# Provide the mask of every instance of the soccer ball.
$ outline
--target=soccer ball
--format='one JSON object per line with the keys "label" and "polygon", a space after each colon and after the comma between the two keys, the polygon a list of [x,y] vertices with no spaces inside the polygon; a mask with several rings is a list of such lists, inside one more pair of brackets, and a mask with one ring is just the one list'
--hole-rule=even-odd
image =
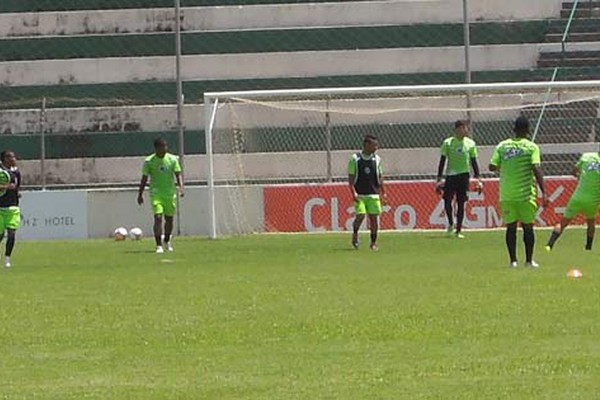
{"label": "soccer ball", "polygon": [[114,239],[117,241],[122,241],[126,239],[128,234],[128,233],[127,229],[123,227],[118,227],[120,228],[115,229],[114,234]]}
{"label": "soccer ball", "polygon": [[567,277],[569,278],[576,279],[583,277],[583,273],[578,269],[570,269],[567,273]]}
{"label": "soccer ball", "polygon": [[129,232],[129,235],[132,240],[139,240],[143,237],[143,233],[141,229],[138,227],[133,227],[135,228],[131,228]]}

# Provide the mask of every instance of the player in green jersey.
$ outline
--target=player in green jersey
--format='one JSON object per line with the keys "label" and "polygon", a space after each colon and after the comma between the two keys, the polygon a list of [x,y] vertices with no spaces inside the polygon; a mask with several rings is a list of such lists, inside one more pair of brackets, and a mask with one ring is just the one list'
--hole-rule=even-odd
{"label": "player in green jersey", "polygon": [[164,253],[163,242],[163,215],[164,217],[164,243],[168,251],[174,251],[170,240],[173,228],[173,220],[176,209],[177,192],[182,198],[184,194],[184,186],[181,168],[179,162],[178,157],[167,152],[168,148],[167,142],[163,138],[158,138],[154,141],[155,153],[147,157],[143,165],[142,173],[142,177],[140,182],[137,201],[139,205],[143,205],[143,191],[150,177],[150,196],[154,217],[154,225],[153,229],[156,242],[156,253]]}
{"label": "player in green jersey", "polygon": [[366,215],[368,215],[370,230],[370,249],[374,251],[378,250],[377,244],[378,226],[378,218],[382,211],[382,205],[381,198],[385,201],[385,195],[381,162],[380,157],[375,154],[378,148],[378,141],[376,137],[372,135],[366,135],[363,141],[363,150],[352,155],[349,161],[348,168],[348,181],[354,202],[355,214],[355,218],[353,225],[352,246],[357,250],[359,246],[359,240],[358,233],[361,225]]}
{"label": "player in green jersey", "polygon": [[538,208],[536,198],[536,182],[540,189],[545,207],[548,202],[544,186],[544,180],[540,166],[541,160],[539,147],[528,139],[530,127],[528,118],[521,116],[516,119],[514,127],[515,137],[501,142],[495,149],[490,162],[489,170],[500,172],[500,191],[499,196],[502,219],[506,226],[506,232],[505,239],[510,259],[510,266],[513,268],[517,267],[516,245],[518,223],[520,222],[523,230],[523,238],[525,246],[526,266],[535,268],[539,266],[533,259],[535,239],[533,226]]}
{"label": "player in green jersey", "polygon": [[[444,140],[441,147],[441,154],[438,168],[436,188],[436,192],[440,193],[443,191],[444,206],[448,222],[447,231],[448,235],[454,235],[458,238],[465,238],[461,232],[463,223],[465,208],[465,204],[468,200],[468,194],[470,175],[470,168],[472,168],[474,176],[477,180],[477,188],[480,192],[483,187],[482,183],[479,178],[479,168],[477,160],[477,150],[475,141],[468,137],[469,131],[469,125],[468,121],[458,120],[455,124],[455,131],[454,135]],[[452,201],[456,198],[457,207],[456,216],[456,227],[454,232],[453,209]],[[446,174],[445,179],[442,178],[446,166]]]}
{"label": "player in green jersey", "polygon": [[556,225],[546,246],[546,250],[550,251],[562,233],[576,215],[581,214],[585,216],[587,224],[587,237],[585,249],[591,251],[595,232],[595,221],[600,201],[600,153],[584,153],[580,158],[574,167],[573,174],[579,179],[578,184],[568,203],[563,217],[560,223]]}
{"label": "player in green jersey", "polygon": [[20,205],[19,207],[20,198],[21,174],[17,166],[17,159],[15,153],[9,149],[0,153],[0,159],[1,163],[0,170],[0,204],[0,240],[1,242],[6,232],[7,239],[5,253],[5,268],[11,268],[11,258],[16,239],[16,233],[21,223]]}

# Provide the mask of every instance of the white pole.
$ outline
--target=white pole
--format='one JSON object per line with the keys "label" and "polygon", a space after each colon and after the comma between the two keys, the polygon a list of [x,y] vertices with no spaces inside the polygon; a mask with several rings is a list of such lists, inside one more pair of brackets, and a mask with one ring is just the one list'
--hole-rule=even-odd
{"label": "white pole", "polygon": [[[471,76],[470,53],[470,26],[468,12],[468,0],[463,0],[463,23],[464,45],[465,69],[465,84],[471,84],[472,77]],[[467,118],[470,122],[471,118],[472,92],[469,90],[467,90],[466,95],[467,114]]]}
{"label": "white pole", "polygon": [[[181,72],[181,55],[182,51],[181,46],[181,19],[180,0],[175,0],[175,26],[176,68],[176,80],[177,110],[178,148],[179,160],[183,173],[183,177],[185,177],[184,154],[185,154],[184,141],[184,133],[182,113],[183,107],[183,94]],[[177,200],[178,205],[177,210],[177,234],[181,236],[181,214],[179,205],[180,203],[180,198],[178,195]]]}
{"label": "white pole", "polygon": [[213,138],[213,131],[219,100],[218,98],[214,99],[205,96],[204,101],[205,134],[205,141],[207,164],[208,201],[209,205],[209,236],[212,240],[217,238],[216,214],[214,169]]}
{"label": "white pole", "polygon": [[46,170],[45,166],[46,154],[46,139],[45,135],[46,127],[46,99],[45,96],[42,100],[42,104],[40,118],[40,165],[41,184],[42,190],[46,190]]}

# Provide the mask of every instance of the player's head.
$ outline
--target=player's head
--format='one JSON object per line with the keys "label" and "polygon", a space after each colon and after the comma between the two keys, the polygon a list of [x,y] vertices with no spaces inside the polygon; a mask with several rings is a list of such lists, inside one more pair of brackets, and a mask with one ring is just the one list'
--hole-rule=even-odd
{"label": "player's head", "polygon": [[154,144],[155,152],[157,156],[162,157],[166,154],[168,149],[168,145],[165,139],[160,137],[154,140]]}
{"label": "player's head", "polygon": [[371,134],[368,134],[364,137],[363,142],[363,152],[366,154],[373,154],[377,151],[378,147],[378,141],[377,137]]}
{"label": "player's head", "polygon": [[524,116],[520,116],[515,120],[514,131],[517,137],[528,137],[530,132],[530,124],[528,119]]}
{"label": "player's head", "polygon": [[5,167],[12,167],[16,166],[16,157],[15,153],[11,150],[5,150],[0,153],[0,160]]}
{"label": "player's head", "polygon": [[469,135],[469,131],[470,125],[469,121],[465,120],[457,120],[455,123],[455,136],[460,137],[458,138],[463,138]]}

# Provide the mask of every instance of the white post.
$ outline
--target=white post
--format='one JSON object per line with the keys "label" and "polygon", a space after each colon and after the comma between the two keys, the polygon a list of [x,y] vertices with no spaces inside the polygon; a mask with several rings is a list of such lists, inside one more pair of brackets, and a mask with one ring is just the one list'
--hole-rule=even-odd
{"label": "white post", "polygon": [[46,127],[46,96],[42,100],[42,104],[40,116],[40,170],[41,184],[42,190],[46,190],[46,169],[45,165],[46,157],[46,139],[45,135]]}
{"label": "white post", "polygon": [[[180,163],[183,173],[183,177],[185,180],[185,162],[184,158],[185,154],[184,143],[184,132],[182,112],[184,104],[182,84],[181,69],[181,15],[180,0],[175,0],[175,40],[176,54],[175,58],[176,70],[176,84],[177,106],[176,115],[178,134],[178,151]],[[177,195],[177,234],[181,236],[181,216],[180,197]]]}
{"label": "white post", "polygon": [[204,100],[205,135],[207,170],[208,175],[207,177],[209,202],[209,236],[212,240],[217,238],[215,189],[214,172],[213,135],[213,131],[218,105],[218,98],[213,99],[210,97],[205,95]]}

